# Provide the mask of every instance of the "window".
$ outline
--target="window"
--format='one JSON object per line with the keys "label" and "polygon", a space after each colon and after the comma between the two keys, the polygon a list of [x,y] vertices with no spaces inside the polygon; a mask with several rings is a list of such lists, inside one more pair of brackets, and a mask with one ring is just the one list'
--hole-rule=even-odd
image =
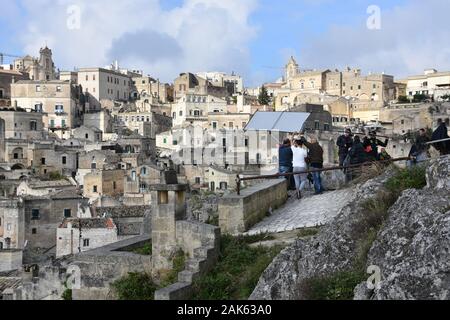
{"label": "window", "polygon": [[37,121],[33,120],[31,121],[30,122],[30,131],[37,131]]}
{"label": "window", "polygon": [[65,119],[62,119],[61,122],[61,126],[64,127],[66,126]]}
{"label": "window", "polygon": [[179,111],[179,116],[183,116],[183,111]]}
{"label": "window", "polygon": [[55,113],[63,113],[64,111],[64,106],[60,104],[56,104],[58,105],[55,105]]}
{"label": "window", "polygon": [[64,209],[64,217],[66,218],[70,218],[71,216],[71,209]]}
{"label": "window", "polygon": [[41,158],[41,164],[44,165],[46,164],[46,158]]}
{"label": "window", "polygon": [[40,85],[36,85],[36,92],[41,92],[41,86]]}
{"label": "window", "polygon": [[35,106],[35,111],[38,112],[42,112],[42,104],[35,104],[34,108]]}
{"label": "window", "polygon": [[89,79],[88,75],[87,74],[85,78],[87,82]]}
{"label": "window", "polygon": [[93,75],[93,81],[97,80],[96,79],[96,77],[97,76]]}
{"label": "window", "polygon": [[85,135],[85,139],[89,139],[89,134],[86,133]]}
{"label": "window", "polygon": [[96,193],[97,193],[97,187],[95,184],[93,187],[93,192]]}
{"label": "window", "polygon": [[90,243],[90,240],[88,239],[83,239],[83,247],[89,247]]}
{"label": "window", "polygon": [[320,122],[316,120],[315,123],[315,130],[320,130]]}
{"label": "window", "polygon": [[200,184],[201,182],[201,178],[200,177],[196,177],[195,180],[195,184]]}
{"label": "window", "polygon": [[0,217],[0,227],[2,224],[2,219]]}
{"label": "window", "polygon": [[7,231],[11,231],[12,227],[12,225],[13,224],[9,223],[7,225]]}
{"label": "window", "polygon": [[18,153],[14,153],[14,159],[19,159],[19,157]]}
{"label": "window", "polygon": [[40,214],[39,209],[32,209],[31,214],[31,220],[39,220],[40,218]]}
{"label": "window", "polygon": [[113,190],[116,190],[117,186],[115,181],[113,181]]}
{"label": "window", "polygon": [[358,85],[358,90],[361,90],[361,85]]}
{"label": "window", "polygon": [[324,131],[330,131],[330,125],[327,123],[325,123],[324,126]]}
{"label": "window", "polygon": [[37,234],[37,228],[32,228],[32,234]]}
{"label": "window", "polygon": [[373,84],[373,89],[376,89],[376,84]]}
{"label": "window", "polygon": [[63,156],[62,159],[62,164],[66,165],[65,164],[67,163],[67,159],[66,156]]}
{"label": "window", "polygon": [[219,123],[215,122],[212,122],[212,125],[213,129],[217,129],[217,124]]}
{"label": "window", "polygon": [[91,164],[91,169],[96,169],[97,167],[96,168],[96,164],[97,163],[93,162]]}

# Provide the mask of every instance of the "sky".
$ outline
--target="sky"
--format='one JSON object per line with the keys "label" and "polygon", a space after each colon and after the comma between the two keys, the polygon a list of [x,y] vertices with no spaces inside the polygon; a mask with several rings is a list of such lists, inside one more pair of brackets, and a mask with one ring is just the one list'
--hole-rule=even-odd
{"label": "sky", "polygon": [[52,49],[56,66],[62,70],[72,70],[76,67],[103,67],[118,59],[121,67],[141,70],[162,81],[171,82],[182,72],[220,71],[229,73],[234,72],[243,76],[246,86],[255,86],[281,78],[287,59],[293,54],[302,69],[343,69],[348,66],[361,68],[363,73],[387,73],[399,78],[422,73],[424,69],[433,68],[443,71],[450,70],[450,31],[448,24],[449,0],[218,0],[1,0],[0,31],[0,52],[19,56],[27,54],[38,56],[39,48],[47,45]]}

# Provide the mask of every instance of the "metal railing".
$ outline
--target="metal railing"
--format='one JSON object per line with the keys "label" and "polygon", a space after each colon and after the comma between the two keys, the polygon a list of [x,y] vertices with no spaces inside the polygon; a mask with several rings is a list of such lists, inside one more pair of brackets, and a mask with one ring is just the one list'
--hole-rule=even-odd
{"label": "metal railing", "polygon": [[311,169],[303,171],[298,172],[280,173],[268,175],[264,175],[247,177],[240,177],[240,175],[237,175],[236,182],[236,190],[238,195],[240,195],[242,181],[258,180],[263,179],[276,179],[282,177],[286,177],[301,174],[307,174],[317,172],[322,172],[338,170],[342,170],[367,166],[374,164],[381,163],[392,163],[402,161],[407,161],[413,159],[410,157],[402,157],[400,158],[391,159],[385,160],[371,161],[358,164],[349,165],[345,166],[340,166],[318,169]]}

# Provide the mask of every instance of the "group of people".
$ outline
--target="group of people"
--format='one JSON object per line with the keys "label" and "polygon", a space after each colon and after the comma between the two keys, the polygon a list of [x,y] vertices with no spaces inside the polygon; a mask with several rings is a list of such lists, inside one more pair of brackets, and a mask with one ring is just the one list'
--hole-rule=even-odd
{"label": "group of people", "polygon": [[[290,138],[286,138],[279,147],[279,174],[285,174],[289,184],[289,189],[295,190],[299,199],[303,196],[301,193],[309,179],[314,184],[315,194],[320,194],[325,191],[322,183],[321,172],[313,169],[323,169],[323,150],[315,137],[311,137],[309,143],[302,133],[301,133]],[[382,141],[378,139],[376,131],[372,131],[362,139],[357,135],[353,135],[351,129],[346,129],[343,135],[339,136],[337,141],[339,160],[339,164],[342,168],[367,162],[385,160],[389,160],[392,158],[385,149],[389,142],[389,138]],[[409,154],[410,160],[407,165],[412,165],[419,162],[425,161],[428,157],[428,151],[431,144],[443,155],[450,154],[450,143],[447,126],[441,119],[438,119],[438,127],[433,133],[431,139],[428,137],[425,129],[420,129]],[[344,168],[347,181],[351,180],[358,176],[361,172],[361,167],[357,166],[353,166],[350,168]],[[311,175],[303,172],[312,170]],[[440,141],[435,143],[432,141]]]}
{"label": "group of people", "polygon": [[[292,175],[287,175],[286,178],[288,181],[290,189],[295,189],[298,200],[302,197],[301,193],[305,186],[308,180],[308,174],[302,172],[315,169],[323,169],[323,150],[316,138],[311,137],[309,143],[303,135],[293,136],[292,141],[288,138],[284,140],[282,145],[279,146],[279,173],[283,174],[288,173],[294,173],[292,180]],[[321,181],[321,172],[312,172],[312,179],[314,186],[315,194],[320,194],[325,191]]]}
{"label": "group of people", "polygon": [[[346,129],[344,135],[342,135],[338,138],[337,142],[339,158],[339,165],[344,166],[360,164],[370,161],[385,160],[392,159],[385,149],[389,142],[389,138],[382,141],[378,139],[376,131],[371,132],[361,140],[361,138],[357,135],[353,136],[351,129]],[[356,169],[346,170],[347,177],[348,181],[352,179],[358,175],[359,169],[355,168]],[[379,152],[379,147],[381,148]]]}

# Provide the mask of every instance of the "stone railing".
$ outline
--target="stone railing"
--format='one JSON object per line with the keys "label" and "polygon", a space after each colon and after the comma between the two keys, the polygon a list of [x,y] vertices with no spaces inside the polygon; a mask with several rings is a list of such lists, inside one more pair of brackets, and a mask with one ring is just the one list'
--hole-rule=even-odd
{"label": "stone railing", "polygon": [[185,269],[178,274],[178,282],[155,292],[155,300],[184,300],[189,298],[192,293],[192,282],[213,268],[218,259],[220,247],[220,229],[214,226],[192,221],[176,221],[176,238],[178,246],[190,257],[185,264]]}
{"label": "stone railing", "polygon": [[240,196],[235,193],[221,198],[219,201],[219,224],[222,233],[237,234],[245,232],[255,224],[263,219],[269,211],[276,209],[283,205],[287,199],[287,184],[285,179],[277,179],[263,182],[249,187],[242,190]]}

